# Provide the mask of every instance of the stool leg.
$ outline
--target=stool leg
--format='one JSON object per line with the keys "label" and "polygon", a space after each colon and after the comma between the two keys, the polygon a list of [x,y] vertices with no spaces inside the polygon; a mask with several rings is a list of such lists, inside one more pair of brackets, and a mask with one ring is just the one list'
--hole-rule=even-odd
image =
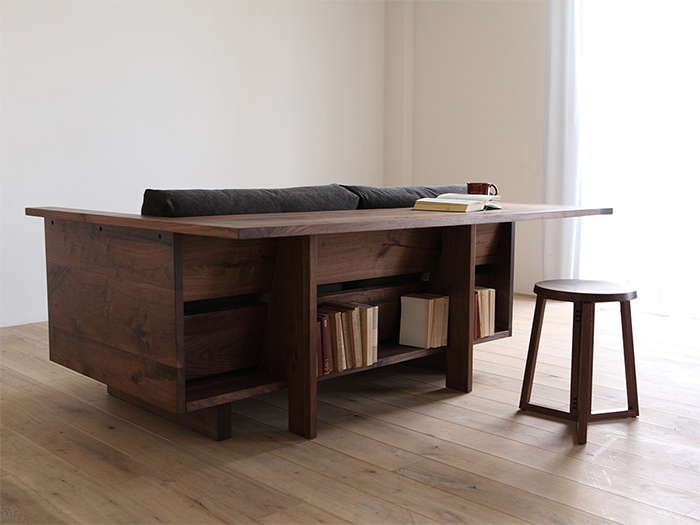
{"label": "stool leg", "polygon": [[570,376],[570,392],[569,413],[575,421],[578,418],[580,374],[580,359],[581,353],[580,349],[581,331],[581,302],[573,302],[573,319],[572,342],[571,367]]}
{"label": "stool leg", "polygon": [[624,359],[627,390],[628,408],[630,412],[630,416],[635,417],[639,415],[639,410],[636,375],[635,364],[632,326],[631,317],[631,306],[629,301],[624,301],[620,303],[622,324]]}
{"label": "stool leg", "polygon": [[578,354],[578,378],[576,387],[577,397],[577,435],[579,444],[585,444],[587,440],[587,426],[591,411],[593,363],[594,325],[595,309],[595,303],[575,303],[575,325],[579,324],[578,337],[574,342],[574,354]]}
{"label": "stool leg", "polygon": [[546,299],[540,296],[537,296],[528,352],[520,401],[520,409],[526,410],[530,401],[534,378],[536,362],[543,323]]}

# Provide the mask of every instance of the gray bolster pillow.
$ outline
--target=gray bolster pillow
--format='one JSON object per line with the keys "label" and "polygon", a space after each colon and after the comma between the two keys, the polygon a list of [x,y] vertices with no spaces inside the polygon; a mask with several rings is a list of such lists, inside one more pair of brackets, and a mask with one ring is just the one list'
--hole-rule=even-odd
{"label": "gray bolster pillow", "polygon": [[354,193],[337,184],[330,185],[269,189],[229,189],[215,190],[211,189],[161,190],[147,189],[144,194],[141,214],[150,216],[177,217],[293,212],[341,210],[356,209],[360,198]]}
{"label": "gray bolster pillow", "polygon": [[467,185],[429,186],[391,187],[379,187],[352,185],[343,185],[343,187],[357,195],[359,198],[359,203],[358,208],[363,209],[412,207],[417,199],[429,197],[436,197],[440,194],[447,193],[467,193]]}

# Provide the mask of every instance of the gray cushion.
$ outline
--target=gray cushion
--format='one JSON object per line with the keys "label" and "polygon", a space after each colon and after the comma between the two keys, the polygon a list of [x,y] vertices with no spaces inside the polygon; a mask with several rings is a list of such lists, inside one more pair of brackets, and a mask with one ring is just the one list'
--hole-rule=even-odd
{"label": "gray cushion", "polygon": [[180,190],[157,190],[149,189],[145,191],[141,213],[147,216],[178,217],[264,213],[341,210],[356,209],[360,198],[354,193],[336,184],[329,185],[271,189],[234,189],[212,190],[202,189]]}
{"label": "gray cushion", "polygon": [[467,193],[467,185],[431,186],[389,187],[379,187],[352,185],[343,185],[343,187],[357,195],[359,198],[359,203],[358,208],[363,209],[412,207],[417,199],[428,197],[436,197],[440,194],[447,193]]}

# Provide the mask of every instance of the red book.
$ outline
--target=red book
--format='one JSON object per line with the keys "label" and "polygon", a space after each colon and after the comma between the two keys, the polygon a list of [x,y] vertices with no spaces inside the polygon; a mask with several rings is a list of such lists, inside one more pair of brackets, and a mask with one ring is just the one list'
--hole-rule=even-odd
{"label": "red book", "polygon": [[317,315],[318,322],[317,339],[318,369],[318,374],[319,376],[327,374],[331,372],[330,361],[329,336],[328,317],[325,315]]}

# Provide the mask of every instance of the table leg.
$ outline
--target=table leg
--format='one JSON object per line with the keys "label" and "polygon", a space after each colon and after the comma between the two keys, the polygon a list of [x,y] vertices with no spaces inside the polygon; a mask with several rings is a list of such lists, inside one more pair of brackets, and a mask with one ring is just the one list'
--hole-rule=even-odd
{"label": "table leg", "polygon": [[289,430],[307,438],[315,438],[317,433],[317,374],[316,351],[316,266],[317,236],[300,236],[280,239],[268,315],[268,365],[275,374],[288,377],[289,399]]}
{"label": "table leg", "polygon": [[442,249],[436,270],[432,273],[429,285],[430,291],[450,296],[448,334],[448,346],[446,350],[446,387],[470,393],[472,389],[474,328],[474,303],[476,238],[475,225],[445,228],[443,232]]}

